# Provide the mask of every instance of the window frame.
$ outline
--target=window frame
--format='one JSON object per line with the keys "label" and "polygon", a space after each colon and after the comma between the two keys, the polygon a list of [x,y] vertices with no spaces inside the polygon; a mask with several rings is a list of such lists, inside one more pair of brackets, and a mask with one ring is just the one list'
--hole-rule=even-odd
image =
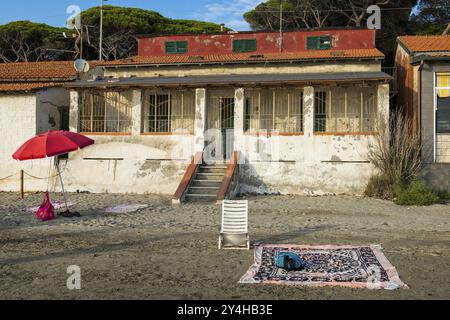
{"label": "window frame", "polygon": [[[188,51],[188,41],[186,40],[169,40],[165,41],[165,54],[180,54],[187,53]],[[171,45],[169,44],[173,44],[175,45],[174,50],[175,50],[174,52],[170,52],[168,49],[168,45]],[[184,45],[182,48],[181,52],[179,46],[180,43],[183,43]]]}
{"label": "window frame", "polygon": [[[378,134],[376,126],[378,111],[377,85],[363,86],[354,85],[344,88],[344,96],[342,97],[336,98],[336,88],[340,88],[339,86],[333,87],[319,87],[314,89],[313,135],[374,135]],[[351,93],[348,89],[351,88],[359,88],[359,90],[355,92],[359,97],[359,110],[357,119],[359,119],[359,130],[339,130],[338,125],[336,121],[342,118],[345,120],[344,125],[349,126],[355,118],[350,116],[353,114],[349,109],[349,97]],[[317,118],[317,114],[316,110],[317,106],[316,102],[318,93],[323,93],[322,96],[325,99],[323,103],[325,112],[321,118]],[[338,104],[339,99],[343,99],[343,105],[345,117],[337,117],[341,113],[336,113],[335,108]],[[365,115],[372,115],[367,118],[376,121],[372,124],[371,129],[364,129],[366,125],[364,121],[366,119]],[[318,124],[317,119],[323,119],[323,130],[318,130]],[[368,108],[371,104],[373,112],[364,112],[370,109]],[[372,92],[366,92],[364,88],[371,88]],[[329,125],[333,129],[328,129]]]}
{"label": "window frame", "polygon": [[[250,38],[246,39],[233,39],[232,42],[232,51],[235,53],[243,53],[256,52],[257,50],[257,39],[255,38]],[[242,49],[240,50],[239,51],[235,44],[239,42],[242,42]],[[247,44],[251,42],[252,43],[252,47],[251,48],[247,48],[248,46]],[[254,43],[254,47],[253,45]]]}
{"label": "window frame", "polygon": [[[252,120],[249,114],[248,110],[255,107],[248,104],[256,95],[255,91],[252,96],[245,96],[244,101],[244,134],[249,135],[255,134],[258,135],[276,135],[285,136],[304,135],[304,110],[303,87],[289,87],[285,88],[268,88],[264,89],[270,91],[270,97],[271,113],[262,113],[263,105],[261,98],[261,92],[263,89],[252,89],[257,92],[258,100],[257,112],[252,115],[256,114],[258,119],[258,129],[252,128],[248,125]],[[286,96],[288,101],[287,107],[288,111],[286,120],[289,126],[294,118],[299,121],[299,131],[290,130],[288,131],[282,131],[276,128],[277,120],[276,122],[276,117],[280,115],[277,111],[276,104],[276,97],[280,89],[288,91]],[[268,114],[271,118],[271,128],[261,128],[261,123]],[[295,107],[298,107],[300,113],[291,113],[292,110],[295,110]],[[296,98],[300,105],[295,105]]]}
{"label": "window frame", "polygon": [[[171,115],[171,96],[170,91],[166,93],[159,93],[151,94],[147,93],[146,96],[149,98],[146,107],[148,107],[148,112],[144,120],[143,125],[148,124],[149,129],[145,132],[158,134],[163,133],[167,133],[171,132],[171,127],[170,123]],[[166,113],[158,113],[158,108],[165,108]],[[165,122],[165,125],[160,125],[159,122]],[[151,97],[154,97],[154,100],[152,101]],[[161,131],[160,128],[166,129]],[[150,131],[150,127],[154,129]]]}
{"label": "window frame", "polygon": [[[190,93],[191,97],[191,107],[194,102],[192,113],[185,111],[189,109],[189,104],[187,104],[189,95],[184,92],[187,90],[177,90],[165,89],[155,90],[149,89],[151,90],[142,90],[142,98],[141,131],[141,135],[194,135],[195,126],[195,91],[187,89]],[[156,109],[152,114],[151,109],[151,97],[155,97],[153,106],[154,108],[158,106],[159,97],[168,97],[165,101],[167,104],[167,114],[161,114],[160,117],[166,117],[167,125],[164,127],[168,130],[160,131],[150,131],[151,116],[155,122],[158,122],[158,114]],[[177,118],[182,120],[182,122],[192,121],[192,124],[188,127],[176,127],[174,131],[174,122]],[[181,105],[174,104],[179,93],[181,100]],[[181,108],[181,115],[176,112],[177,108]],[[157,124],[154,128],[158,128]]]}
{"label": "window frame", "polygon": [[[324,35],[320,36],[307,36],[306,39],[306,50],[329,50],[333,48],[333,39],[332,35]],[[326,46],[321,45],[321,43],[323,40],[324,39],[329,39],[330,44]],[[310,40],[313,40],[311,39],[316,39],[314,46],[315,47],[311,47],[310,44]]]}
{"label": "window frame", "polygon": [[[99,90],[101,91],[86,90],[80,94],[78,116],[78,123],[77,125],[80,133],[87,135],[132,135],[132,92],[125,90],[112,90]],[[124,104],[120,102],[122,95],[129,95],[128,100],[131,102],[125,106],[129,118],[121,121],[120,117],[121,109],[116,107],[117,111],[117,128],[121,128],[121,122],[127,123],[128,130],[122,131],[117,130],[115,131],[101,131],[93,130],[94,126],[94,121],[100,121],[95,119],[97,110],[95,108],[95,99],[101,99],[101,105],[97,105],[97,108],[103,108],[104,114],[102,114],[103,128],[107,128],[107,122],[113,120],[108,120],[107,107],[108,94],[118,94],[118,104]],[[82,118],[89,116],[90,127],[89,131],[82,130],[82,122],[87,120]],[[82,99],[89,99],[89,112],[85,115],[83,114],[84,108],[87,107],[86,103],[88,103]]]}
{"label": "window frame", "polygon": [[441,90],[449,90],[450,92],[450,80],[448,86],[442,86],[438,87],[438,83],[437,78],[438,80],[438,75],[443,74],[447,74],[450,79],[450,71],[441,71],[439,72],[435,72],[434,75],[434,105],[435,117],[434,121],[435,125],[435,134],[450,134],[450,130],[446,131],[438,131],[438,110],[439,112],[438,103],[438,91]]}

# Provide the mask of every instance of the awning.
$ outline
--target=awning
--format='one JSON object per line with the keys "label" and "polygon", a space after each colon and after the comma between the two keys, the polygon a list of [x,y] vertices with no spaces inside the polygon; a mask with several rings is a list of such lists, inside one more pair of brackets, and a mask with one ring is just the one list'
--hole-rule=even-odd
{"label": "awning", "polygon": [[279,74],[257,74],[237,75],[233,74],[223,75],[191,76],[165,77],[139,77],[117,78],[111,78],[83,81],[79,81],[66,84],[65,87],[70,88],[121,87],[168,87],[179,86],[196,87],[225,85],[238,86],[272,85],[293,84],[322,84],[338,82],[344,82],[351,83],[369,81],[388,81],[393,78],[384,72],[351,72],[335,73],[325,72],[323,73],[311,73]]}

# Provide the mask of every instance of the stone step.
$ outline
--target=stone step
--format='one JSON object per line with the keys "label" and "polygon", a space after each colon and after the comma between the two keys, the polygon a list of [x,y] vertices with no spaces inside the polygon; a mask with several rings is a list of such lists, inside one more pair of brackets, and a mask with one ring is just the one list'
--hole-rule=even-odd
{"label": "stone step", "polygon": [[208,180],[198,180],[194,179],[192,182],[191,186],[206,187],[220,187],[222,180],[218,181]]}
{"label": "stone step", "polygon": [[198,194],[188,193],[187,195],[186,193],[185,200],[188,202],[215,202],[216,200],[216,195],[214,194]]}
{"label": "stone step", "polygon": [[200,186],[191,186],[188,191],[188,195],[189,193],[196,194],[210,194],[217,195],[218,191],[219,191],[219,187]]}
{"label": "stone step", "polygon": [[226,170],[226,166],[225,168],[215,167],[207,166],[209,167],[203,166],[205,167],[200,166],[202,167],[199,167],[199,173],[213,173],[224,174]]}
{"label": "stone step", "polygon": [[196,180],[203,180],[216,181],[220,181],[220,183],[223,179],[224,174],[222,173],[200,173],[200,172],[196,174],[195,179]]}
{"label": "stone step", "polygon": [[212,165],[206,164],[200,164],[200,167],[215,168],[225,169],[229,166],[225,165],[221,165],[213,164]]}

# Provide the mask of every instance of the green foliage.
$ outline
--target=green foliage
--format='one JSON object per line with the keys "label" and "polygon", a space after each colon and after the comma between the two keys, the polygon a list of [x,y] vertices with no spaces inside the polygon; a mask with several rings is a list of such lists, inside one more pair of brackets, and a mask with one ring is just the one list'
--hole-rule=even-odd
{"label": "green foliage", "polygon": [[394,196],[394,182],[388,176],[384,175],[375,175],[370,178],[365,190],[364,193],[365,196],[377,198],[387,200],[393,200]]}
{"label": "green foliage", "polygon": [[68,31],[66,30],[68,29],[53,27],[43,23],[35,23],[28,21],[15,21],[4,25],[0,25],[0,32],[5,33],[18,33],[22,34],[25,38],[37,37],[40,39],[54,40],[58,32]]}
{"label": "green foliage", "polygon": [[[304,28],[347,27],[353,27],[358,26],[365,27],[366,19],[370,16],[366,12],[368,5],[378,4],[377,0],[301,0],[269,0],[260,4],[250,11],[244,14],[244,18],[254,30],[279,30],[279,16],[280,4],[283,4],[283,30],[292,30]],[[381,21],[381,29],[376,32],[377,47],[386,55],[385,65],[393,65],[394,59],[394,53],[396,46],[396,38],[401,35],[410,34],[426,29],[422,24],[418,29],[415,20],[410,19],[410,16],[413,11],[413,7],[417,4],[417,0],[392,0],[378,5],[382,8]],[[423,2],[446,2],[449,0],[428,0]],[[395,8],[411,8],[408,10],[389,10]],[[434,23],[428,23],[424,26],[430,27]]]}
{"label": "green foliage", "polygon": [[[120,59],[136,54],[136,41],[133,35],[144,34],[169,34],[192,33],[208,33],[219,32],[221,28],[219,24],[191,20],[169,19],[154,11],[135,8],[109,6],[104,6],[103,25],[103,54],[105,59]],[[73,32],[66,29],[53,27],[45,24],[26,21],[17,21],[0,26],[0,62],[11,62],[53,60],[68,60],[75,58],[75,42],[73,38],[63,39],[62,33],[72,34]],[[81,13],[81,20],[83,25],[88,27],[88,31],[84,36],[83,59],[98,59],[100,27],[100,7],[93,7]],[[80,42],[76,46],[80,48]]]}
{"label": "green foliage", "polygon": [[[212,23],[191,20],[169,19],[154,11],[135,8],[120,7],[108,5],[104,6],[103,23],[103,30],[106,36],[109,34],[125,30],[132,32],[134,34],[182,33],[211,33],[220,31],[220,25]],[[99,26],[100,18],[100,7],[94,7],[82,12],[81,16],[82,24],[94,26]]]}
{"label": "green foliage", "polygon": [[67,45],[65,40],[60,35],[64,32],[69,32],[64,28],[57,28],[41,23],[35,23],[28,21],[16,21],[4,25],[0,25],[0,59],[4,62],[37,61],[40,60],[49,60],[55,57],[59,53],[47,49],[66,49]]}
{"label": "green foliage", "polygon": [[420,0],[418,4],[416,12],[411,18],[411,22],[413,26],[413,30],[415,34],[425,35],[429,34],[433,35],[438,34],[442,34],[446,27],[450,21],[450,8],[448,5],[448,0]]}
{"label": "green foliage", "polygon": [[425,206],[434,204],[439,201],[439,196],[421,180],[415,180],[406,186],[400,185],[395,186],[395,193],[396,197],[394,201],[397,204],[402,205],[406,205]]}
{"label": "green foliage", "polygon": [[438,196],[440,200],[450,200],[450,192],[449,192],[445,190],[439,190],[435,191]]}

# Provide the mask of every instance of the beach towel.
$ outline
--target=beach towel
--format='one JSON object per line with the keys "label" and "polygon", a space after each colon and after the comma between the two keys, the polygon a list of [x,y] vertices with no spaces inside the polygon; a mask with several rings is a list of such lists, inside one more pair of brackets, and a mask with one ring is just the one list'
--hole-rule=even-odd
{"label": "beach towel", "polygon": [[[383,254],[381,246],[377,245],[364,246],[338,245],[298,245],[280,244],[276,245],[264,244],[255,247],[255,262],[241,279],[239,283],[255,284],[260,283],[286,285],[321,286],[339,286],[355,288],[385,289],[409,288],[400,279],[396,269]],[[305,263],[304,267],[300,270],[288,271],[277,266],[275,258],[279,252],[291,252],[299,255]]]}
{"label": "beach towel", "polygon": [[53,219],[54,219],[55,215],[54,212],[54,208],[50,200],[49,193],[50,192],[45,192],[43,202],[36,212],[36,216],[42,221],[47,221]]}
{"label": "beach towel", "polygon": [[123,204],[125,205],[121,205],[109,207],[104,209],[104,212],[107,213],[131,213],[148,207],[148,205],[138,204]]}

